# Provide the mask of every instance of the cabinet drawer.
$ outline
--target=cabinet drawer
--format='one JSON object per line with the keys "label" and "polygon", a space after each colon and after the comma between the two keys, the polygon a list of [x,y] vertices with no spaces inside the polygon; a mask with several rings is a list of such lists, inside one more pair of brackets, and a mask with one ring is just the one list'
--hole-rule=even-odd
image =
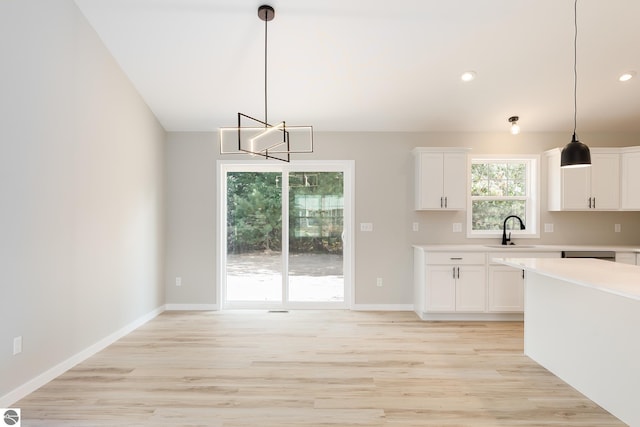
{"label": "cabinet drawer", "polygon": [[485,252],[464,252],[460,253],[444,252],[431,252],[426,254],[426,265],[445,265],[449,264],[454,265],[479,264],[485,264]]}
{"label": "cabinet drawer", "polygon": [[500,258],[561,258],[561,252],[488,252],[488,258],[489,264],[498,264],[493,259]]}

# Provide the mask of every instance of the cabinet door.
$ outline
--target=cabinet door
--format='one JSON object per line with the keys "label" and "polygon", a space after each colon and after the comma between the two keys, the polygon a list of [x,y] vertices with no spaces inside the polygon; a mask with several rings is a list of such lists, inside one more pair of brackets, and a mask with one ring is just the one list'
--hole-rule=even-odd
{"label": "cabinet door", "polygon": [[425,304],[427,312],[455,312],[455,291],[456,287],[454,275],[455,273],[454,266],[427,266],[426,271],[426,299]]}
{"label": "cabinet door", "polygon": [[443,153],[420,153],[418,160],[418,169],[416,187],[417,192],[416,209],[439,209],[443,208]]}
{"label": "cabinet door", "polygon": [[445,153],[443,160],[443,194],[445,198],[445,208],[459,210],[466,209],[467,177],[467,158],[465,153]]}
{"label": "cabinet door", "polygon": [[621,205],[622,209],[636,210],[640,210],[640,152],[631,152],[622,154],[622,188]]}
{"label": "cabinet door", "polygon": [[484,266],[459,266],[459,276],[457,273],[456,290],[456,311],[461,312],[484,312],[486,307],[486,284],[485,273],[486,271]]}
{"label": "cabinet door", "polygon": [[524,282],[522,270],[506,266],[489,266],[489,284],[488,288],[489,296],[489,311],[494,312],[524,312]]}
{"label": "cabinet door", "polygon": [[562,210],[589,210],[589,199],[591,196],[591,175],[590,171],[591,167],[583,167],[579,168],[566,168],[561,170],[562,178]]}
{"label": "cabinet door", "polygon": [[595,203],[594,209],[599,210],[616,210],[620,208],[620,156],[617,154],[597,153],[592,155],[591,178],[591,191],[592,203]]}

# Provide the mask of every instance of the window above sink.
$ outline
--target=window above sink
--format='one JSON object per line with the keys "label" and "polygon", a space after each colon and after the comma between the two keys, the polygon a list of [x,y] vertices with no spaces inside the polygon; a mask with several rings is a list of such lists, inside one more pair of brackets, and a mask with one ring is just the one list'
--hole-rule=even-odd
{"label": "window above sink", "polygon": [[539,238],[539,209],[540,192],[539,183],[539,155],[482,155],[470,154],[468,168],[467,227],[467,238],[501,238],[504,219],[510,215],[516,215],[523,219],[526,227],[521,231],[519,221],[507,221],[507,230],[515,238]]}

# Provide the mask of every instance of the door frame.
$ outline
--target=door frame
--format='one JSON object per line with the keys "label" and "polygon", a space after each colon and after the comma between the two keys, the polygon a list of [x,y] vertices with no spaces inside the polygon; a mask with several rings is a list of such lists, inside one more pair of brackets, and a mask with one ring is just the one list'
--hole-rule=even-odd
{"label": "door frame", "polygon": [[[340,303],[330,302],[296,302],[284,301],[273,308],[341,309],[353,307],[355,279],[355,240],[354,236],[355,226],[355,160],[334,160],[326,161],[300,160],[287,163],[271,160],[217,160],[216,173],[217,182],[216,237],[216,300],[220,309],[237,308],[228,306],[226,299],[226,207],[227,200],[226,176],[227,172],[238,171],[249,168],[254,171],[265,172],[342,172],[344,180],[343,253],[344,302]],[[261,303],[252,304],[248,302],[241,308],[268,308],[269,304]],[[288,240],[288,221],[283,221],[283,243]],[[288,269],[288,257],[283,256],[283,275]],[[282,213],[288,217],[288,209]]]}

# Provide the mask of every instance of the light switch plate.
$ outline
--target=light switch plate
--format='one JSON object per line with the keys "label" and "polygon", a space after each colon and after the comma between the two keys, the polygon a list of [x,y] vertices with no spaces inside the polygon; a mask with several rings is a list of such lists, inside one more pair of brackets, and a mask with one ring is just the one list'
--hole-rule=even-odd
{"label": "light switch plate", "polygon": [[17,336],[19,337],[15,337],[13,341],[13,355],[16,355],[22,352],[22,336]]}
{"label": "light switch plate", "polygon": [[453,229],[452,227],[453,232],[462,232],[462,223],[453,223]]}
{"label": "light switch plate", "polygon": [[621,224],[615,224],[614,226],[614,230],[616,233],[620,233],[621,231]]}
{"label": "light switch plate", "polygon": [[554,231],[554,224],[552,223],[545,223],[544,226],[544,232],[547,233],[553,233]]}
{"label": "light switch plate", "polygon": [[419,224],[418,222],[414,222],[412,227],[413,231],[419,231]]}

